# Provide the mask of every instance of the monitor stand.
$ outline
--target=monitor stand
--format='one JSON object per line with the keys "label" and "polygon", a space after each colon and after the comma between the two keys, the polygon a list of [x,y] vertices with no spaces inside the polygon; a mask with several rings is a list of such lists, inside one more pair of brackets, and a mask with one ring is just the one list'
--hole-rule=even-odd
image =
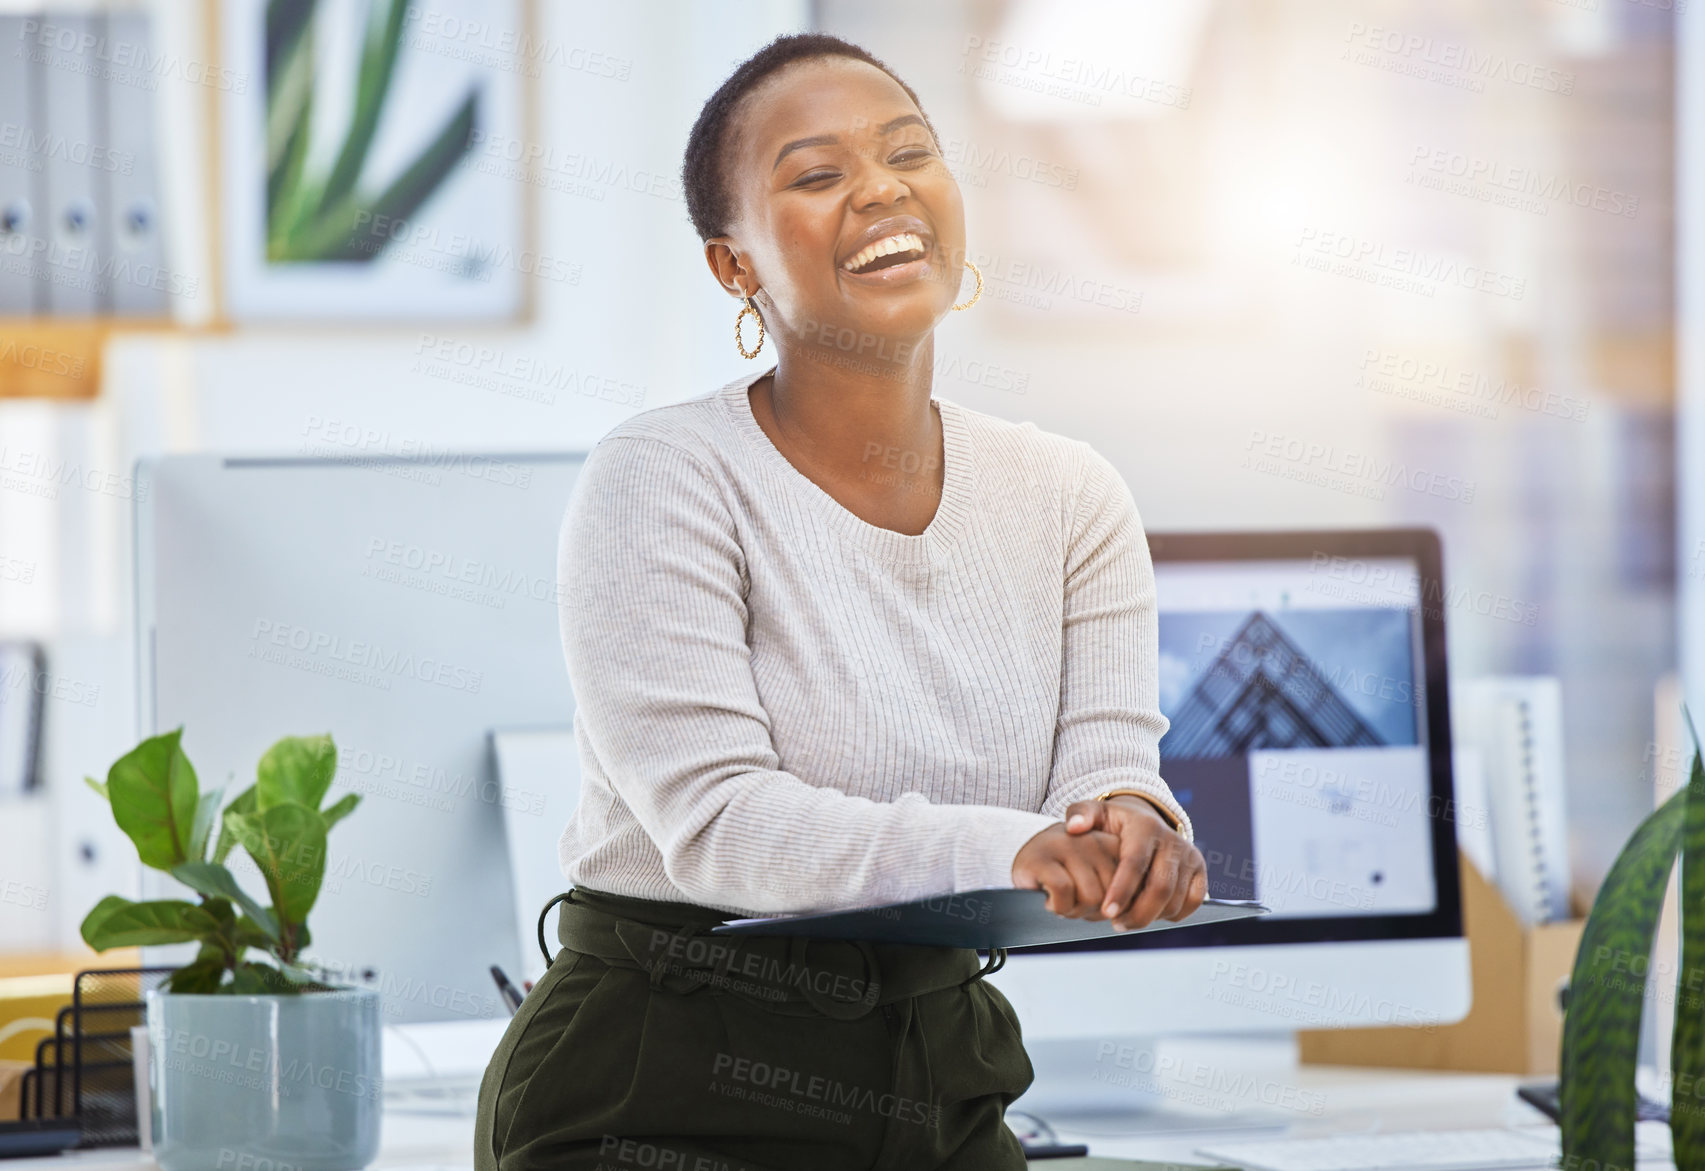
{"label": "monitor stand", "polygon": [[1077,1131],[1104,1130],[1106,1134],[1153,1134],[1244,1129],[1272,1131],[1317,1117],[1325,1110],[1325,1095],[1298,1084],[1294,1033],[1241,1036],[1111,1037],[1037,1040],[1025,1044],[1035,1070],[1034,1084],[1011,1107],[1054,1123],[1070,1118],[1083,1121]]}

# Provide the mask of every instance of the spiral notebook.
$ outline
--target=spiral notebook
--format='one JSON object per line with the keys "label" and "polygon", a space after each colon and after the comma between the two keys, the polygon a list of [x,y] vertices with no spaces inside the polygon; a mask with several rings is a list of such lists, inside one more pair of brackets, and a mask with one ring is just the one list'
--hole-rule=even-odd
{"label": "spiral notebook", "polygon": [[1088,940],[1124,938],[1138,934],[1224,922],[1269,913],[1269,908],[1255,901],[1208,899],[1183,922],[1158,920],[1147,927],[1128,932],[1114,932],[1110,922],[1069,919],[1047,911],[1043,891],[989,888],[847,911],[736,920],[711,928],[713,933],[744,935],[771,935],[980,949],[1003,948],[1011,949]]}
{"label": "spiral notebook", "polygon": [[1452,683],[1452,726],[1456,744],[1477,754],[1484,779],[1484,808],[1473,809],[1466,794],[1459,794],[1458,821],[1488,820],[1495,872],[1489,876],[1524,924],[1537,924],[1569,917],[1570,871],[1568,855],[1561,687],[1556,677],[1535,676],[1468,679]]}

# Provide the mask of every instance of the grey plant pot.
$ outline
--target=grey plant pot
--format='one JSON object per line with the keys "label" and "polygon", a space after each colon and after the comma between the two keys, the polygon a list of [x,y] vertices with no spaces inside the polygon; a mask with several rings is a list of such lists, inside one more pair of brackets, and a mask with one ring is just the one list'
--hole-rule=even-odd
{"label": "grey plant pot", "polygon": [[371,1162],[378,1151],[382,1105],[380,993],[377,989],[355,988],[293,996],[183,995],[151,991],[147,997],[154,1156],[163,1171],[355,1171]]}

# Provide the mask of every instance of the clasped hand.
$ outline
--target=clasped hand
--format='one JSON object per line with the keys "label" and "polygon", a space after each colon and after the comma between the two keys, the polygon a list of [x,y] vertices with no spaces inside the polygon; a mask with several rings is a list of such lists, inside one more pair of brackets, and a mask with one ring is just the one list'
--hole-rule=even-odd
{"label": "clasped hand", "polygon": [[1048,910],[1066,917],[1093,920],[1111,919],[1116,931],[1145,927],[1158,918],[1177,922],[1192,913],[1207,896],[1206,867],[1200,851],[1170,826],[1150,804],[1140,798],[1116,796],[1104,801],[1080,801],[1067,808],[1066,819],[1032,836],[1016,855],[1011,873],[1015,888],[1045,890]]}

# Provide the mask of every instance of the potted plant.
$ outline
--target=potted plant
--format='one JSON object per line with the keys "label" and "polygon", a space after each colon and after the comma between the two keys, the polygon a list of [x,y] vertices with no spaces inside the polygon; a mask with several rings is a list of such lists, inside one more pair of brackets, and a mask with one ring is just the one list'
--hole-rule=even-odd
{"label": "potted plant", "polygon": [[1647,996],[1667,995],[1661,984],[1648,992],[1648,978],[1667,974],[1652,971],[1652,947],[1670,872],[1679,855],[1680,957],[1675,974],[1675,1008],[1669,1076],[1670,1126],[1676,1171],[1705,1170],[1705,766],[1695,733],[1695,753],[1688,782],[1640,825],[1615,861],[1594,902],[1582,936],[1569,985],[1560,1062],[1560,1082],[1563,1167],[1581,1171],[1633,1171],[1635,1146],[1636,1068],[1642,1011]]}
{"label": "potted plant", "polygon": [[[147,997],[153,1146],[164,1171],[226,1171],[265,1159],[305,1171],[348,1171],[365,1166],[377,1153],[381,1104],[379,992],[324,983],[302,963],[311,938],[307,924],[325,873],[327,832],[359,804],[353,793],[322,809],[336,769],[336,751],[330,736],[281,739],[260,758],[255,783],[224,805],[224,790],[203,793],[181,745],[182,728],[144,741],[113,764],[104,783],[89,778],[146,865],[169,874],[198,895],[198,900],[103,898],[83,920],[81,935],[94,950],[197,942],[196,956]],[[269,906],[244,891],[225,862],[237,847],[246,853],[265,884]]]}

